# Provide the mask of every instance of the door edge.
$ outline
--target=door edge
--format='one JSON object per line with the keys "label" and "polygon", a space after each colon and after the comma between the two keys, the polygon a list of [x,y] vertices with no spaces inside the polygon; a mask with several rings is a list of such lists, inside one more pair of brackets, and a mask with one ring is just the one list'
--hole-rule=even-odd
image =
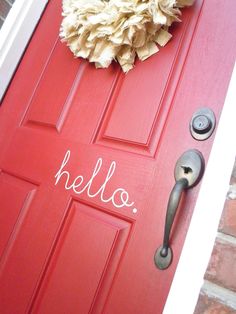
{"label": "door edge", "polygon": [[5,21],[0,31],[0,75],[1,79],[0,90],[0,101],[1,101],[6,90],[17,66],[25,49],[30,38],[35,28],[48,1],[49,0],[42,0],[38,1],[30,0],[16,0],[7,16]]}
{"label": "door edge", "polygon": [[204,276],[212,251],[217,233],[218,226],[223,209],[236,154],[236,147],[233,143],[235,142],[236,126],[235,120],[236,112],[235,100],[236,98],[236,65],[235,63],[218,126],[203,180],[188,231],[177,268],[172,283],[164,309],[163,314],[171,314],[175,313],[190,314],[194,313],[195,308],[203,281]]}

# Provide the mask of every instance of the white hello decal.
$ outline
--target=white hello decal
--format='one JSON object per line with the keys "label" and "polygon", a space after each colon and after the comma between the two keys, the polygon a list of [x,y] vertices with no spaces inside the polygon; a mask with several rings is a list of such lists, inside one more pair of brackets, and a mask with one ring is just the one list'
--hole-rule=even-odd
{"label": "white hello decal", "polygon": [[[129,200],[129,194],[124,188],[120,187],[115,190],[109,198],[105,198],[104,194],[107,185],[114,173],[116,168],[116,162],[112,161],[109,168],[105,179],[103,183],[95,193],[91,193],[90,189],[95,178],[99,173],[103,163],[102,157],[98,159],[91,176],[87,183],[83,185],[84,181],[84,177],[81,175],[77,176],[72,183],[70,183],[71,179],[70,173],[64,169],[70,158],[70,150],[68,150],[65,155],[59,170],[58,171],[55,176],[56,180],[55,185],[57,185],[61,178],[64,177],[66,181],[65,182],[65,189],[68,190],[72,189],[76,194],[80,194],[84,193],[90,198],[100,197],[100,200],[105,203],[111,202],[115,208],[129,207],[133,207],[134,203]],[[132,208],[133,213],[137,213],[137,208]]]}

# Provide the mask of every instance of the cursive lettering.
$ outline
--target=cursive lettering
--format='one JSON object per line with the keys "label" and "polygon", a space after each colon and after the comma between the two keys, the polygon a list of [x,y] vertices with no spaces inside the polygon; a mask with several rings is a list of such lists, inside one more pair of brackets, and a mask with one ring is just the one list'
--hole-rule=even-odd
{"label": "cursive lettering", "polygon": [[[92,174],[90,178],[87,183],[83,181],[84,179],[83,175],[79,175],[75,177],[71,184],[71,176],[69,172],[65,168],[69,161],[71,153],[69,149],[66,153],[59,169],[55,176],[56,179],[55,184],[56,186],[63,177],[65,181],[64,186],[66,190],[73,190],[77,194],[83,194],[81,193],[87,194],[88,197],[91,198],[99,197],[102,202],[107,203],[111,202],[116,208],[129,207],[133,206],[135,204],[129,200],[129,193],[125,189],[120,187],[115,190],[110,197],[105,197],[106,188],[109,182],[113,176],[115,172],[116,168],[116,162],[113,160],[107,172],[106,178],[97,191],[93,193],[91,192],[94,179],[98,176],[100,171],[102,167],[103,161],[101,157],[97,161]],[[138,210],[134,207],[133,211],[135,214]]]}

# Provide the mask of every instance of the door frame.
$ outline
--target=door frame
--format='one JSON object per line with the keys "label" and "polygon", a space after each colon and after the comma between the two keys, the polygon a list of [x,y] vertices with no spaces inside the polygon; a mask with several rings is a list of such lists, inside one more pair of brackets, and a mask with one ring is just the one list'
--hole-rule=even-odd
{"label": "door frame", "polygon": [[[204,274],[209,260],[217,233],[217,229],[224,204],[234,161],[236,154],[236,147],[232,145],[236,131],[236,125],[235,121],[236,111],[236,107],[234,102],[236,98],[236,67],[235,65],[230,83],[209,159],[202,182],[200,190],[186,238],[181,255],[164,310],[163,314],[171,314],[176,313],[189,314],[193,313],[203,281]],[[3,25],[0,31],[0,75],[1,79],[0,92],[0,102],[6,90],[30,38],[39,20],[48,0],[16,0]],[[222,157],[224,161],[222,165]]]}
{"label": "door frame", "polygon": [[37,24],[46,5],[49,0],[16,0],[13,5],[9,13],[6,18],[4,23],[0,31],[0,75],[1,79],[0,90],[0,101],[1,101],[20,60],[23,54],[29,40]]}

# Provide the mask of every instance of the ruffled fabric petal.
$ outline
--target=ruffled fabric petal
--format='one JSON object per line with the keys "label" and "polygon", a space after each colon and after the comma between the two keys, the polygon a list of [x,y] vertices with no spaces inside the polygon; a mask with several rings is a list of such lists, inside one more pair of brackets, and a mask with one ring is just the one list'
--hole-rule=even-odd
{"label": "ruffled fabric petal", "polygon": [[194,0],[63,0],[63,18],[60,29],[60,36],[63,42],[66,42],[75,57],[81,57],[95,63],[96,68],[107,68],[113,60],[117,61],[125,73],[133,68],[136,56],[143,61],[159,51],[158,46],[164,47],[172,37],[168,30],[173,22],[179,22],[181,14],[180,8],[193,5]]}

